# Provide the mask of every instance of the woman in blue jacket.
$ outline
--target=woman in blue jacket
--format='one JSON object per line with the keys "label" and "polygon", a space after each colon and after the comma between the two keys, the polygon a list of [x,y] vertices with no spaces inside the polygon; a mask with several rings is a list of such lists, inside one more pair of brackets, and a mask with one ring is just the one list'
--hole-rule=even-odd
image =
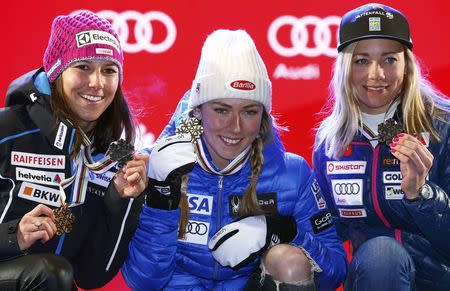
{"label": "woman in blue jacket", "polygon": [[[197,74],[190,91],[182,101],[168,126],[152,151],[149,166],[150,188],[137,230],[129,246],[129,255],[122,269],[125,280],[130,287],[136,290],[256,290],[279,287],[283,290],[315,290],[317,281],[319,290],[332,290],[342,282],[346,272],[345,253],[336,233],[327,208],[307,163],[303,158],[285,151],[276,133],[276,127],[271,114],[271,84],[265,67],[250,36],[244,31],[218,30],[211,34],[204,44]],[[187,114],[196,119],[185,120]],[[200,119],[201,126],[194,121]],[[260,263],[261,270],[255,271]]]}
{"label": "woman in blue jacket", "polygon": [[313,158],[314,168],[320,187],[333,214],[339,235],[345,240],[351,240],[354,256],[349,268],[346,290],[450,290],[450,201],[448,195],[450,191],[450,155],[449,120],[450,102],[421,76],[419,67],[412,52],[412,43],[408,22],[402,13],[388,6],[377,4],[368,4],[350,11],[343,17],[340,25],[339,54],[335,64],[331,107],[333,111],[321,124],[317,134]]}

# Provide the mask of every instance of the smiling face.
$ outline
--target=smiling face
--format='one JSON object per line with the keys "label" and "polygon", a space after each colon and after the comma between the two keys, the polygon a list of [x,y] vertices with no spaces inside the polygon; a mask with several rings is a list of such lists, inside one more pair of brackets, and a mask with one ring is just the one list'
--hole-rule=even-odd
{"label": "smiling face", "polygon": [[206,146],[213,160],[214,164],[221,169],[225,168],[228,164],[249,146],[256,138],[260,130],[263,111],[263,107],[261,103],[243,99],[217,99],[207,102],[201,105],[200,109],[202,117],[202,123],[204,130],[203,136],[206,142]]}
{"label": "smiling face", "polygon": [[119,80],[119,69],[113,62],[98,60],[85,60],[72,63],[61,75],[62,80],[63,92],[64,97],[69,107],[74,114],[83,131],[88,132],[95,126],[96,121],[112,102],[118,88]]}
{"label": "smiling face", "polygon": [[358,42],[353,55],[351,71],[351,82],[354,89],[360,102],[360,108],[362,112],[373,114],[378,114],[386,112],[390,104],[398,95],[401,91],[406,70],[404,51],[403,45],[395,40],[383,39],[367,39]]}

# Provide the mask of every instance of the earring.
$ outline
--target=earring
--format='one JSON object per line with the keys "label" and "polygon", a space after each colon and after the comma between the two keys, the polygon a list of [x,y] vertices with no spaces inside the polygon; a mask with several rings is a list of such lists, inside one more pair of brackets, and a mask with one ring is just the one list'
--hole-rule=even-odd
{"label": "earring", "polygon": [[202,119],[202,115],[201,111],[197,108],[195,110],[194,108],[193,115],[196,119],[200,120]]}

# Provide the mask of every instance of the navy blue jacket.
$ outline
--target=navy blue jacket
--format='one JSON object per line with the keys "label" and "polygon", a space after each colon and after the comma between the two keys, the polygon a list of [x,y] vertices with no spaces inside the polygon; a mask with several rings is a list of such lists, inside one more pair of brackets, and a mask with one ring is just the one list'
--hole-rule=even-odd
{"label": "navy blue jacket", "polygon": [[325,154],[323,145],[313,153],[313,159],[314,171],[326,201],[331,210],[339,234],[343,240],[351,240],[355,250],[365,241],[376,236],[390,236],[402,243],[412,257],[416,268],[416,278],[430,283],[430,286],[450,286],[450,202],[448,194],[450,190],[450,137],[449,114],[445,116],[447,123],[435,119],[433,123],[441,138],[440,142],[431,141],[428,148],[434,157],[433,165],[428,176],[428,180],[434,191],[434,196],[431,200],[417,201],[413,202],[406,199],[400,187],[402,177],[399,162],[390,152],[390,148],[385,144],[378,144],[374,149],[366,138],[359,132],[355,137],[342,158],[338,160],[328,158]]}

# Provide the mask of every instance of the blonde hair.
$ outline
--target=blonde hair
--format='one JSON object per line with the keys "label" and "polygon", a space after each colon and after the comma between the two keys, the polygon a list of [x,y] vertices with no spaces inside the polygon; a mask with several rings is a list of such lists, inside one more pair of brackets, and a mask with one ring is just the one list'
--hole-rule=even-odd
{"label": "blonde hair", "polygon": [[[358,42],[351,44],[338,54],[333,69],[333,76],[329,86],[330,95],[327,103],[320,114],[329,115],[321,123],[317,130],[316,141],[313,150],[317,150],[323,143],[325,147],[325,153],[329,158],[339,159],[345,150],[350,144],[358,130],[361,124],[361,113],[357,96],[351,82],[351,73],[353,54]],[[431,133],[431,136],[434,140],[439,141],[439,135],[431,123],[430,118],[436,118],[446,121],[442,118],[442,114],[450,111],[450,107],[449,102],[444,95],[433,87],[430,82],[423,77],[420,70],[420,66],[411,50],[404,46],[404,52],[406,67],[406,73],[404,79],[402,92],[400,97],[406,133],[411,134],[415,134],[426,131]]]}
{"label": "blonde hair", "polygon": [[[273,140],[273,128],[277,128],[275,121],[264,109],[262,117],[260,130],[257,137],[253,142],[250,151],[251,175],[249,178],[250,183],[243,196],[240,205],[238,214],[240,216],[253,215],[259,215],[265,212],[260,208],[259,203],[257,198],[256,187],[264,162],[264,158],[263,153],[264,145]],[[184,237],[189,217],[189,208],[187,198],[187,186],[189,179],[188,173],[182,176],[181,191],[181,197],[179,206],[181,209],[181,214],[179,222],[179,227],[178,238],[182,238]]]}

